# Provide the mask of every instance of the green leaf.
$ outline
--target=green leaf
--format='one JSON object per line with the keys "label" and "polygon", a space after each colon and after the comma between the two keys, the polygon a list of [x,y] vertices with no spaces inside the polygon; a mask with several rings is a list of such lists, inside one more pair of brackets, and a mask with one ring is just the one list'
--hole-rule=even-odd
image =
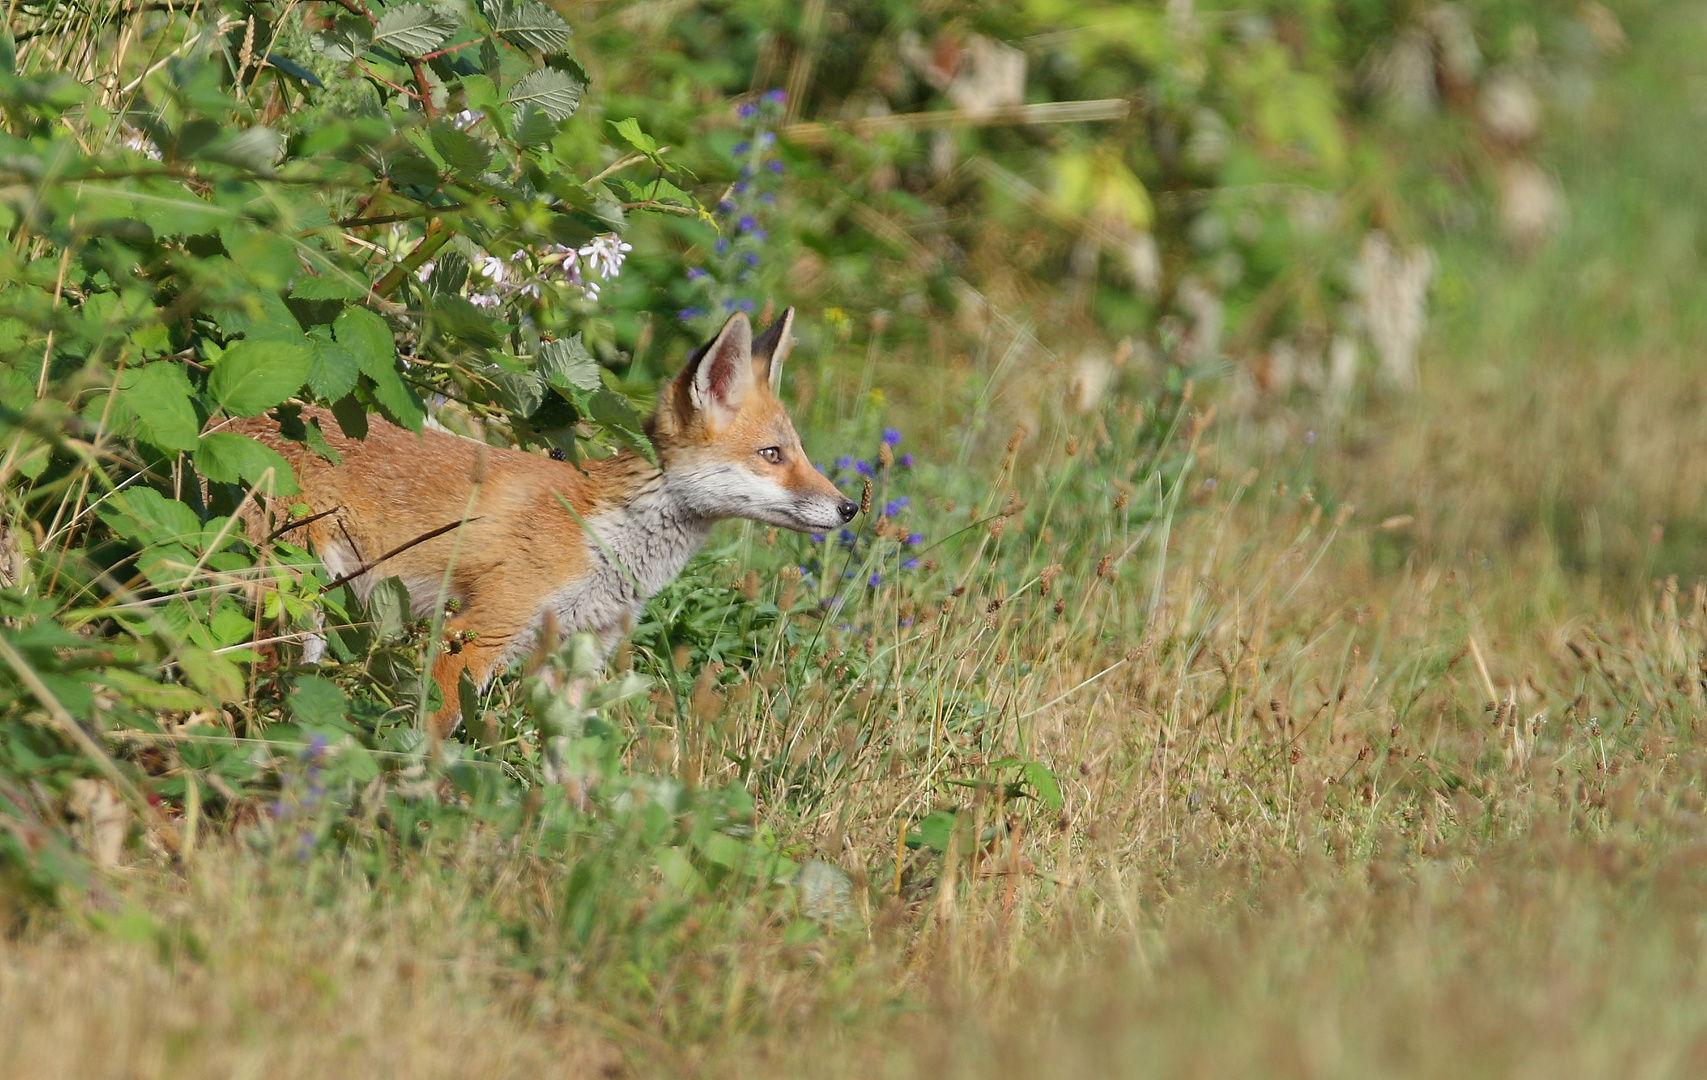
{"label": "green leaf", "polygon": [[120,400],[136,418],[136,437],[164,451],[182,451],[195,449],[201,424],[192,403],[194,391],[183,368],[174,361],[160,361],[126,371],[119,379]]}
{"label": "green leaf", "polygon": [[522,417],[532,416],[539,409],[544,397],[544,388],[537,374],[510,371],[495,365],[488,365],[483,374],[494,386],[499,403],[509,412]]}
{"label": "green leaf", "polygon": [[379,581],[368,595],[365,606],[367,618],[373,624],[376,635],[383,641],[390,641],[401,637],[412,614],[412,602],[406,586],[400,578],[393,576]]}
{"label": "green leaf", "polygon": [[1049,768],[1038,762],[1026,762],[1022,767],[1022,776],[1025,782],[1031,786],[1037,797],[1050,811],[1059,811],[1064,804],[1064,800],[1057,778]]}
{"label": "green leaf", "polygon": [[577,332],[571,338],[544,343],[536,360],[538,372],[549,384],[560,386],[571,386],[588,391],[598,390],[602,386],[600,365],[584,346],[581,333]]}
{"label": "green leaf", "polygon": [[412,430],[419,430],[425,417],[420,402],[400,377],[396,368],[396,351],[390,327],[377,314],[362,308],[347,308],[332,325],[337,341],[354,355],[362,373],[371,381],[374,398],[395,422]]}
{"label": "green leaf", "polygon": [[315,50],[333,61],[346,63],[354,60],[368,48],[371,38],[370,25],[366,20],[353,16],[340,16],[330,27],[316,32],[313,36],[311,44]]}
{"label": "green leaf", "polygon": [[330,332],[322,327],[314,327],[309,336],[314,344],[314,357],[306,380],[313,393],[326,400],[335,400],[349,393],[355,386],[362,369],[355,353],[346,346],[333,340]]}
{"label": "green leaf", "polygon": [[192,685],[222,702],[236,701],[244,697],[245,685],[241,670],[229,660],[206,649],[185,645],[177,656],[179,666]]}
{"label": "green leaf", "polygon": [[320,726],[342,726],[349,707],[348,699],[334,683],[318,675],[301,675],[293,680],[289,703],[292,715],[301,723]]}
{"label": "green leaf", "polygon": [[920,821],[915,832],[908,834],[906,842],[911,847],[926,846],[938,852],[946,852],[957,820],[956,813],[948,810],[939,810],[928,815]]}
{"label": "green leaf", "polygon": [[509,98],[510,103],[519,107],[532,103],[553,120],[559,122],[573,115],[578,107],[584,85],[564,73],[550,68],[541,68],[523,77],[512,88]]}
{"label": "green leaf", "polygon": [[252,485],[262,485],[268,471],[272,469],[271,492],[276,495],[294,495],[300,491],[284,458],[274,450],[247,436],[234,432],[216,432],[202,437],[194,456],[195,468],[209,480],[220,483],[245,483]]}
{"label": "green leaf", "polygon": [[434,147],[448,164],[454,168],[476,172],[485,170],[490,163],[495,149],[490,143],[467,132],[446,121],[441,120],[434,123],[431,129],[431,139]]}
{"label": "green leaf", "polygon": [[513,44],[534,49],[542,53],[552,53],[566,45],[572,35],[571,27],[550,8],[537,0],[519,0],[519,2],[505,4],[492,21],[493,29],[503,38]]}
{"label": "green leaf", "polygon": [[351,280],[330,274],[315,276],[301,271],[292,281],[290,295],[293,299],[359,301],[365,297],[367,291]]}
{"label": "green leaf", "polygon": [[644,433],[641,419],[625,399],[609,390],[601,388],[588,399],[587,411],[590,418],[652,464],[657,462],[655,449]]}
{"label": "green leaf", "polygon": [[[273,292],[265,290],[246,294],[229,308],[216,311],[215,318],[221,330],[228,336],[237,336],[252,340],[268,339],[301,342],[305,340],[299,323],[282,297]],[[241,272],[233,266],[227,267],[222,260],[219,267],[235,275]]]}
{"label": "green leaf", "polygon": [[631,118],[620,121],[612,121],[611,125],[619,135],[633,147],[650,158],[656,158],[659,149],[656,141],[641,130],[638,120]]}
{"label": "green leaf", "polygon": [[557,133],[559,122],[533,104],[527,104],[520,108],[512,134],[513,141],[524,147],[542,146],[551,141]]}
{"label": "green leaf", "polygon": [[362,371],[371,375],[375,369],[391,370],[395,362],[396,350],[392,330],[382,317],[364,308],[346,308],[333,323],[333,333],[337,342],[352,354]]}
{"label": "green leaf", "polygon": [[313,361],[313,350],[308,340],[294,341],[265,339],[245,340],[233,344],[216,365],[208,383],[208,392],[218,406],[234,416],[253,416],[272,407],[298,391],[306,380]]}
{"label": "green leaf", "polygon": [[455,13],[423,3],[406,3],[387,10],[374,26],[371,41],[372,45],[389,47],[406,56],[417,57],[436,49],[459,27]]}
{"label": "green leaf", "polygon": [[170,500],[151,488],[133,487],[114,494],[101,504],[98,514],[113,532],[126,539],[145,544],[166,542],[185,535],[199,534],[202,530],[202,522],[191,508],[182,502]]}

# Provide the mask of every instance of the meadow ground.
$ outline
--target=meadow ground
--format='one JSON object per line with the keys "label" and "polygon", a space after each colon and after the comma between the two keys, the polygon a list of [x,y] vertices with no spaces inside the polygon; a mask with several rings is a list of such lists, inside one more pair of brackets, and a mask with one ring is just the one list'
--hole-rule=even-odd
{"label": "meadow ground", "polygon": [[[477,825],[436,832],[379,863],[301,852],[260,827],[205,842],[185,871],[114,869],[68,912],[0,941],[0,1076],[709,1076],[1693,1076],[1706,1067],[1707,752],[1697,728],[1707,706],[1707,439],[1695,245],[1675,239],[1695,184],[1686,154],[1696,106],[1634,76],[1613,89],[1653,111],[1638,128],[1589,133],[1561,165],[1574,214],[1564,236],[1525,261],[1483,246],[1443,247],[1440,311],[1414,395],[1374,391],[1338,423],[1310,403],[1261,401],[1230,409],[1231,374],[1157,393],[1160,372],[1131,364],[1107,401],[1085,415],[1045,406],[1012,444],[1007,425],[1039,387],[1065,384],[1065,366],[1012,376],[984,405],[946,393],[909,401],[909,356],[882,357],[872,373],[920,460],[901,521],[945,542],[915,572],[867,589],[837,648],[865,652],[872,674],[839,698],[805,687],[780,710],[761,664],[746,693],[692,680],[685,704],[643,699],[611,714],[635,733],[630,758],[706,786],[741,777],[755,790],[754,828],[834,868],[823,903],[780,901],[772,890],[690,893],[606,836],[551,860]],[[760,531],[731,527],[682,589],[740,588],[769,598],[798,587]],[[857,362],[816,384],[807,444],[831,442],[862,373]],[[937,842],[908,847],[897,826],[952,803],[961,812]],[[1061,798],[1023,797],[1006,780],[1028,761],[1048,765]],[[968,383],[1006,344],[995,334],[961,362]],[[751,631],[756,649],[785,649],[775,628]]]}

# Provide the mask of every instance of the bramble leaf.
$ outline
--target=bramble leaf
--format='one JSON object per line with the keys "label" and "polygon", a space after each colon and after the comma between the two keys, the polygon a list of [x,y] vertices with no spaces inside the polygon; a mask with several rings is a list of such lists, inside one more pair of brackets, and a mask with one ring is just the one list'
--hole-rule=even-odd
{"label": "bramble leaf", "polygon": [[202,437],[194,455],[196,469],[209,480],[220,483],[244,483],[255,486],[263,485],[268,470],[273,471],[269,490],[276,495],[293,495],[300,491],[284,458],[274,450],[247,436],[236,432],[215,432]]}
{"label": "bramble leaf", "polygon": [[449,11],[423,3],[407,3],[387,10],[373,27],[371,45],[389,47],[406,56],[419,57],[441,46],[458,27],[457,15]]}
{"label": "bramble leaf", "polygon": [[216,365],[208,383],[208,392],[218,407],[235,416],[251,416],[261,413],[296,393],[307,379],[313,360],[313,349],[307,340],[293,341],[278,339],[245,340],[232,344]]}
{"label": "bramble leaf", "polygon": [[572,29],[556,12],[538,0],[519,0],[513,3],[506,3],[492,20],[493,29],[507,41],[548,54],[563,48],[572,36]]}
{"label": "bramble leaf", "polygon": [[510,91],[509,102],[519,107],[532,103],[554,121],[562,121],[573,115],[579,105],[584,85],[563,72],[548,68],[541,68],[521,78]]}

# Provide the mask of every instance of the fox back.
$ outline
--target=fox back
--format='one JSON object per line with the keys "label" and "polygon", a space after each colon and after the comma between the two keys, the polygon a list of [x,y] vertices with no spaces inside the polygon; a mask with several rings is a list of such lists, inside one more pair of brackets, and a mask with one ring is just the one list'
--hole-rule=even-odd
{"label": "fox back", "polygon": [[363,599],[379,579],[397,575],[408,589],[416,617],[456,601],[431,672],[445,702],[432,721],[439,734],[450,733],[461,720],[458,684],[465,669],[478,689],[508,662],[531,648],[547,622],[561,633],[592,631],[608,651],[633,623],[645,601],[677,575],[719,519],[743,518],[800,531],[824,531],[850,521],[859,508],[812,466],[772,385],[791,344],[792,308],[755,340],[745,314],[735,313],[712,342],[695,353],[665,388],[646,427],[658,464],[628,450],[577,465],[428,429],[418,435],[372,417],[365,439],[348,437],[326,409],[304,409],[341,460],[338,465],[281,436],[276,424],[261,416],[232,425],[279,451],[290,463],[303,494],[277,503],[249,523],[252,535],[266,535],[283,524],[282,504],[307,504],[313,520],[285,535],[307,540],[333,579],[345,577]]}

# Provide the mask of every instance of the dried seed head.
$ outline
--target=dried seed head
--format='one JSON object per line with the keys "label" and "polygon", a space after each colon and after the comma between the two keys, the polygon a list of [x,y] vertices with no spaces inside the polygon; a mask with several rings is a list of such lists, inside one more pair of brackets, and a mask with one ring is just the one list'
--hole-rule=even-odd
{"label": "dried seed head", "polygon": [[782,568],[779,572],[779,577],[786,582],[798,582],[802,576],[800,568],[796,565],[791,564]]}
{"label": "dried seed head", "polygon": [[1117,512],[1123,511],[1129,503],[1129,496],[1127,492],[1121,491],[1115,497],[1113,504],[1113,509]]}
{"label": "dried seed head", "polygon": [[994,613],[1000,610],[1003,601],[999,598],[991,598],[986,605],[986,609],[988,613]]}
{"label": "dried seed head", "polygon": [[1182,388],[1180,397],[1182,403],[1190,403],[1194,392],[1194,380],[1187,379]]}
{"label": "dried seed head", "polygon": [[1053,606],[1053,612],[1057,617],[1063,614],[1065,607],[1065,600],[1058,597]]}
{"label": "dried seed head", "polygon": [[1005,472],[1011,469],[1014,463],[1014,456],[1010,451],[1004,458],[1001,464],[1001,469]]}
{"label": "dried seed head", "polygon": [[741,593],[748,602],[757,601],[760,587],[760,579],[756,570],[749,569],[743,576],[741,583]]}
{"label": "dried seed head", "polygon": [[1333,527],[1336,529],[1342,528],[1355,508],[1350,504],[1343,504],[1336,513]]}
{"label": "dried seed head", "polygon": [[882,538],[887,536],[890,528],[890,520],[885,516],[880,516],[877,520],[873,528],[873,532],[877,537]]}
{"label": "dried seed head", "polygon": [[1063,566],[1057,563],[1048,565],[1040,571],[1039,576],[1042,595],[1047,596],[1052,586],[1053,582],[1063,570]]}
{"label": "dried seed head", "polygon": [[878,462],[881,467],[887,468],[893,465],[894,461],[894,457],[893,452],[889,444],[886,442],[880,444],[878,451]]}
{"label": "dried seed head", "polygon": [[1065,446],[1065,450],[1066,456],[1070,458],[1076,457],[1079,449],[1079,439],[1077,435],[1068,436]]}
{"label": "dried seed head", "polygon": [[869,514],[872,506],[873,490],[872,480],[868,477],[864,482],[861,498],[861,514]]}
{"label": "dried seed head", "polygon": [[767,529],[764,535],[764,543],[768,546],[774,545],[778,532],[777,528],[772,527]]}
{"label": "dried seed head", "polygon": [[926,558],[921,563],[921,569],[927,573],[935,570],[937,565],[934,559]]}
{"label": "dried seed head", "polygon": [[1018,447],[1023,440],[1027,433],[1027,429],[1023,423],[1015,426],[1006,445],[1007,452],[1011,455]]}
{"label": "dried seed head", "polygon": [[998,538],[1003,533],[1007,518],[999,516],[990,520],[986,527],[989,535],[993,538]]}
{"label": "dried seed head", "polygon": [[1096,577],[1101,578],[1106,576],[1112,564],[1113,558],[1112,553],[1105,553],[1099,561],[1096,571]]}

